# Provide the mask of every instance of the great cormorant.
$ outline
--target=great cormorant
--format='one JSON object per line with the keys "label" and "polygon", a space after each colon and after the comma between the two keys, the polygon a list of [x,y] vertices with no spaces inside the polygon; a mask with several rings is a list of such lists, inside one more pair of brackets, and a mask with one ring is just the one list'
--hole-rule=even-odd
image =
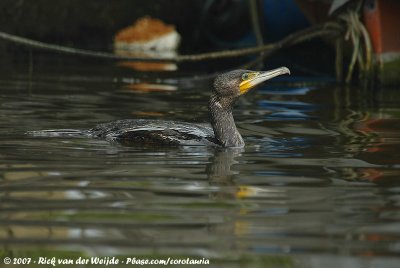
{"label": "great cormorant", "polygon": [[211,123],[212,128],[208,127],[184,122],[153,120],[139,119],[128,119],[111,122],[98,125],[89,131],[89,135],[119,142],[131,144],[178,145],[213,145],[225,147],[244,147],[245,143],[235,124],[232,112],[233,107],[237,99],[251,89],[265,81],[283,74],[290,74],[289,68],[282,67],[273,70],[260,72],[256,71],[242,70],[236,70],[221,74],[216,77],[213,84],[213,91],[208,105]]}

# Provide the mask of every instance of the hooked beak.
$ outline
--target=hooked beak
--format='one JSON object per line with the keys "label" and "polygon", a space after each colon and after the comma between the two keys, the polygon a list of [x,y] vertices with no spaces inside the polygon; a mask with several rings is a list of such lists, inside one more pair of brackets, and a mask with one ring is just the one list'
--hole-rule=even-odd
{"label": "hooked beak", "polygon": [[245,93],[252,88],[268,80],[280,75],[286,74],[290,74],[290,70],[286,67],[281,67],[276,69],[268,71],[262,72],[249,72],[248,75],[248,79],[242,81],[239,86],[240,90],[240,94],[244,94]]}

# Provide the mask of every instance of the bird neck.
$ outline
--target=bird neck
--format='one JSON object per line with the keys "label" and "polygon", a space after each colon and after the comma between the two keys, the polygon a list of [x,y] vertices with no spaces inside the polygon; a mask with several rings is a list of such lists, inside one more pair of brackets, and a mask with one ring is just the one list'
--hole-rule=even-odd
{"label": "bird neck", "polygon": [[234,103],[234,99],[222,98],[214,94],[210,99],[209,108],[211,116],[211,122],[214,132],[215,138],[220,142],[222,146],[227,147],[244,147],[244,142],[242,137],[236,127],[232,113],[232,108]]}

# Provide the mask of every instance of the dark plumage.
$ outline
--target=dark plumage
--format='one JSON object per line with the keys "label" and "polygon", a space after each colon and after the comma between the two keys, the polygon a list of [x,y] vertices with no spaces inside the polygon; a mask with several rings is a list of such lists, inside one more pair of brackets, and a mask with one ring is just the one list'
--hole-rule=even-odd
{"label": "dark plumage", "polygon": [[[243,147],[244,143],[243,139],[236,127],[232,113],[233,106],[238,98],[250,89],[267,80],[282,74],[286,74],[290,73],[286,67],[282,67],[271,71],[263,72],[256,72],[245,70],[236,70],[218,75],[214,81],[213,88],[213,92],[209,102],[210,119],[212,128],[205,126],[181,122],[138,119],[133,119],[121,120],[97,125],[91,130],[79,132],[86,136],[96,137],[128,144],[173,145],[207,145],[229,147]],[[73,130],[49,130],[45,131],[36,131],[30,133],[39,136],[46,136],[46,134],[52,134],[49,136],[63,136],[63,133],[70,135],[76,136],[77,132]]]}
{"label": "dark plumage", "polygon": [[210,119],[212,128],[198,125],[181,122],[149,120],[122,120],[98,125],[89,132],[94,136],[123,142],[134,143],[177,145],[217,145],[225,147],[243,147],[245,144],[242,137],[236,127],[232,113],[233,107],[237,99],[251,88],[269,79],[282,74],[289,73],[287,68],[283,67],[267,72],[256,72],[245,70],[234,70],[217,76],[214,81],[213,88],[213,92],[209,102]]}

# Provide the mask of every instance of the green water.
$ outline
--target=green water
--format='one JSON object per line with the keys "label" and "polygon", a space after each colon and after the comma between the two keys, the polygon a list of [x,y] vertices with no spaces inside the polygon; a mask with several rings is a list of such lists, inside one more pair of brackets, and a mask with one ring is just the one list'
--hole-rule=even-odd
{"label": "green water", "polygon": [[28,257],[35,261],[40,257],[68,258],[76,260],[80,257],[153,258],[180,258],[209,259],[210,267],[398,267],[400,251],[400,93],[399,88],[391,88],[368,90],[355,87],[345,88],[332,85],[304,86],[276,81],[247,95],[238,102],[234,113],[238,127],[248,145],[243,150],[221,149],[202,147],[129,147],[96,139],[60,137],[56,138],[33,137],[26,135],[27,131],[58,128],[89,129],[98,123],[127,118],[144,118],[202,122],[209,121],[206,105],[209,95],[209,83],[200,78],[190,79],[194,73],[143,74],[118,67],[114,63],[102,62],[36,60],[31,66],[25,62],[3,64],[0,81],[0,267],[4,257]]}

